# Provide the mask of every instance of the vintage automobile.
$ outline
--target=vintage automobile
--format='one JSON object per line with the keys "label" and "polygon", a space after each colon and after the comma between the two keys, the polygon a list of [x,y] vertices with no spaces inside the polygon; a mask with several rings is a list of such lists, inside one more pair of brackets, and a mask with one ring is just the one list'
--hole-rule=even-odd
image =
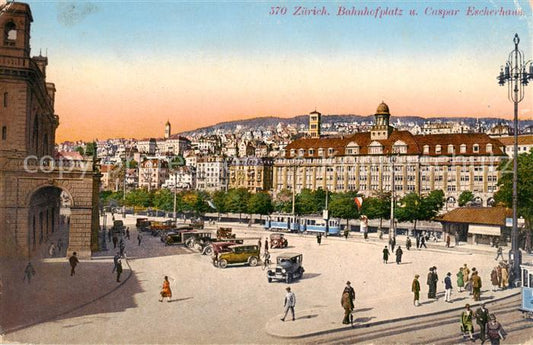
{"label": "vintage automobile", "polygon": [[136,219],[136,226],[138,229],[144,226],[148,220],[149,219],[145,217],[141,217]]}
{"label": "vintage automobile", "polygon": [[193,230],[192,226],[189,224],[179,224],[171,228],[158,230],[156,235],[160,235],[161,241],[165,242],[166,236],[168,233],[173,232],[188,231]]}
{"label": "vintage automobile", "polygon": [[204,229],[204,220],[200,218],[196,218],[198,219],[192,219],[191,222],[191,226],[197,229]]}
{"label": "vintage automobile", "polygon": [[232,228],[222,227],[221,227],[217,229],[217,235],[216,233],[217,239],[228,239],[235,238],[236,236],[236,234],[232,234]]}
{"label": "vintage automobile", "polygon": [[302,263],[303,259],[303,255],[299,253],[283,253],[278,256],[276,262],[276,266],[275,270],[267,270],[267,277],[269,284],[273,280],[281,280],[287,283],[291,283],[294,279],[303,277],[304,269]]}
{"label": "vintage automobile", "polygon": [[270,248],[285,248],[288,246],[288,242],[283,233],[274,233],[270,235]]}
{"label": "vintage automobile", "polygon": [[195,248],[199,251],[202,252],[205,247],[211,242],[213,233],[210,231],[194,230],[190,231],[183,235],[183,241],[188,248]]}
{"label": "vintage automobile", "polygon": [[231,245],[242,244],[243,244],[244,240],[242,239],[233,238],[227,239],[220,239],[216,238],[216,239],[211,238],[209,243],[206,243],[206,244],[201,251],[202,255],[211,255],[216,254],[217,251],[220,252],[220,248],[224,248],[225,245],[227,247]]}
{"label": "vintage automobile", "polygon": [[194,230],[184,229],[183,230],[171,231],[168,232],[161,237],[161,241],[168,245],[180,244],[184,244],[184,234],[185,234]]}
{"label": "vintage automobile", "polygon": [[214,265],[220,268],[226,268],[230,264],[248,264],[251,266],[256,266],[258,263],[260,254],[260,250],[258,245],[232,245],[227,248],[231,251],[214,254],[216,255],[213,261]]}

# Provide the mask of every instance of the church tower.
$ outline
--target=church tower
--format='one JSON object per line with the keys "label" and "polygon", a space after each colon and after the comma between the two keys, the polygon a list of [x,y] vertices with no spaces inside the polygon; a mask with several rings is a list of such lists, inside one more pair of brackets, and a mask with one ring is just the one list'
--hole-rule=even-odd
{"label": "church tower", "polygon": [[311,138],[320,138],[321,132],[321,113],[315,110],[309,114],[309,129],[308,133]]}
{"label": "church tower", "polygon": [[167,120],[166,124],[165,125],[165,133],[164,137],[165,139],[169,139],[171,134],[171,125],[169,121]]}
{"label": "church tower", "polygon": [[375,122],[371,130],[371,140],[385,140],[389,137],[393,130],[393,128],[390,124],[390,115],[389,108],[383,101],[378,107],[376,111],[375,118]]}

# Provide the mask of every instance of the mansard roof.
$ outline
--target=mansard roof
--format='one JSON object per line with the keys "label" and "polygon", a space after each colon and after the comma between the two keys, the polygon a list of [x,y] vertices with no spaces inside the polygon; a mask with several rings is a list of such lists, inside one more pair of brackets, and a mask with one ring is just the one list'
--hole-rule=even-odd
{"label": "mansard roof", "polygon": [[[420,135],[416,135],[415,139],[421,148],[426,145],[430,146],[429,154],[426,155],[435,156],[446,155],[448,145],[453,145],[455,149],[455,154],[466,155],[505,155],[501,142],[488,136],[486,133],[457,133],[455,134],[442,134]],[[466,152],[460,154],[460,147],[462,144],[466,145]],[[436,145],[441,145],[442,151],[441,153],[436,153],[435,148]],[[492,152],[487,152],[487,144],[492,144]],[[479,145],[479,152],[474,152],[474,146],[475,144]]]}

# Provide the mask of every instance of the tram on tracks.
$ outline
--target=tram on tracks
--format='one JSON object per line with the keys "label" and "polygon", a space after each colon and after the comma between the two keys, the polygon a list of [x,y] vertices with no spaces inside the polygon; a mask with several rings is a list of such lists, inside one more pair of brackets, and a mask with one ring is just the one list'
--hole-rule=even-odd
{"label": "tram on tracks", "polygon": [[264,227],[266,230],[279,231],[283,231],[299,233],[312,233],[319,234],[317,233],[332,235],[339,235],[341,228],[339,219],[335,218],[325,220],[319,216],[302,216],[278,214],[271,214],[265,221]]}

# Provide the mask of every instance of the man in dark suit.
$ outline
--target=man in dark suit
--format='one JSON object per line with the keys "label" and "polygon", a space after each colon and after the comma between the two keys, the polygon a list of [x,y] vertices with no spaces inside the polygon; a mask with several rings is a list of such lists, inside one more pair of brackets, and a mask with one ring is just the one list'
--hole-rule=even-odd
{"label": "man in dark suit", "polygon": [[482,345],[486,340],[486,336],[485,332],[486,326],[489,320],[489,312],[487,308],[485,303],[483,303],[480,308],[477,309],[475,313],[476,322],[479,326],[480,328],[480,332],[479,337],[482,342]]}

